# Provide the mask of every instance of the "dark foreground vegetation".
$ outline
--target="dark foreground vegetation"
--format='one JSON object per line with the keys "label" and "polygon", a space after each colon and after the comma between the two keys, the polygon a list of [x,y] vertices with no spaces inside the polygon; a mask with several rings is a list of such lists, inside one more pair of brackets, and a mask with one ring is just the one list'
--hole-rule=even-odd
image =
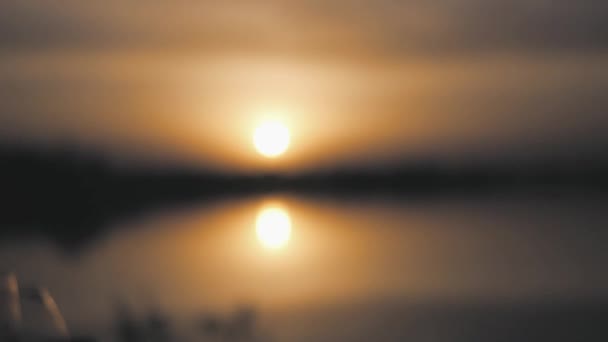
{"label": "dark foreground vegetation", "polygon": [[[606,300],[574,300],[541,300],[521,303],[495,302],[447,302],[441,301],[377,303],[373,304],[353,303],[341,307],[323,308],[277,319],[276,324],[290,324],[288,320],[296,320],[311,330],[302,333],[316,342],[359,342],[372,341],[385,342],[408,341],[457,342],[497,341],[542,342],[570,341],[603,342],[608,339],[608,328],[605,323],[608,308]],[[161,312],[151,312],[137,317],[124,309],[119,309],[110,336],[112,342],[255,342],[289,341],[289,337],[283,340],[273,332],[266,332],[259,326],[256,311],[246,308],[240,309],[225,317],[202,315],[198,318],[188,319],[182,324]],[[69,339],[39,340],[46,342],[94,342],[99,340],[92,337],[73,337]],[[307,325],[306,320],[313,320],[315,324]]]}

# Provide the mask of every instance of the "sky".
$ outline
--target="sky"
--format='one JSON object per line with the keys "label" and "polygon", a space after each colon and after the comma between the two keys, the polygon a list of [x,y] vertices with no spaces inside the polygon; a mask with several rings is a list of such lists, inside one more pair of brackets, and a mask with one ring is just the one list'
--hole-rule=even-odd
{"label": "sky", "polygon": [[[8,0],[0,2],[0,142],[68,146],[101,153],[117,159],[188,163],[222,170],[300,170],[346,165],[374,165],[413,160],[435,160],[446,163],[479,160],[527,160],[555,158],[599,158],[608,144],[608,100],[605,95],[608,88],[608,8],[604,0],[406,0],[402,1],[324,0],[240,0],[230,1],[176,0],[85,1],[77,0]],[[292,131],[292,147],[282,158],[270,161],[256,155],[250,138],[257,124],[268,118],[283,121]]]}

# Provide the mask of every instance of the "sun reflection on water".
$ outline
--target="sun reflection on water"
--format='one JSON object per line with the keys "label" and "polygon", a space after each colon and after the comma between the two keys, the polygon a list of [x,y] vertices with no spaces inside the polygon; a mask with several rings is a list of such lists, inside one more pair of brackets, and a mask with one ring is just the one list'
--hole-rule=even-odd
{"label": "sun reflection on water", "polygon": [[287,246],[291,237],[292,225],[290,216],[287,210],[283,207],[272,205],[263,207],[256,218],[256,232],[259,242],[266,248],[275,250],[283,248]]}

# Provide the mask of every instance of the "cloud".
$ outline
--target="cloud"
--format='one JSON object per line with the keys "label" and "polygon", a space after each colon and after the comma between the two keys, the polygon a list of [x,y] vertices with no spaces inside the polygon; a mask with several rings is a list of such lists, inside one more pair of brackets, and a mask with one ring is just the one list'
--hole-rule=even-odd
{"label": "cloud", "polygon": [[0,50],[36,49],[132,49],[177,50],[190,49],[221,53],[235,51],[350,56],[403,57],[421,55],[475,54],[492,52],[517,54],[526,53],[604,53],[608,48],[607,8],[602,0],[569,1],[565,0],[500,0],[376,1],[349,0],[306,1],[284,0],[234,1],[229,2],[180,0],[126,1],[87,2],[70,0],[58,1],[25,0],[21,1],[5,1],[0,4]]}

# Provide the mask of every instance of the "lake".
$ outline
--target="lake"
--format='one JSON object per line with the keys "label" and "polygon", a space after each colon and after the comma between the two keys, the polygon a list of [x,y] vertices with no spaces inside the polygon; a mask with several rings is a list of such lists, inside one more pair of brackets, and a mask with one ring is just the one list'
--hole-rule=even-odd
{"label": "lake", "polygon": [[[3,236],[0,246],[0,269],[15,272],[22,287],[43,286],[52,294],[73,335],[92,335],[103,341],[113,341],[120,316],[147,317],[153,314],[171,322],[170,329],[183,341],[197,340],[238,316],[255,322],[255,333],[261,341],[480,341],[606,340],[608,332],[605,322],[608,312],[608,208],[603,198],[580,195],[479,196],[416,198],[373,197],[363,198],[340,198],[274,194],[191,204],[135,215],[108,226],[73,251],[55,242],[52,236],[36,235]],[[24,324],[39,324],[28,320],[24,305]]]}

